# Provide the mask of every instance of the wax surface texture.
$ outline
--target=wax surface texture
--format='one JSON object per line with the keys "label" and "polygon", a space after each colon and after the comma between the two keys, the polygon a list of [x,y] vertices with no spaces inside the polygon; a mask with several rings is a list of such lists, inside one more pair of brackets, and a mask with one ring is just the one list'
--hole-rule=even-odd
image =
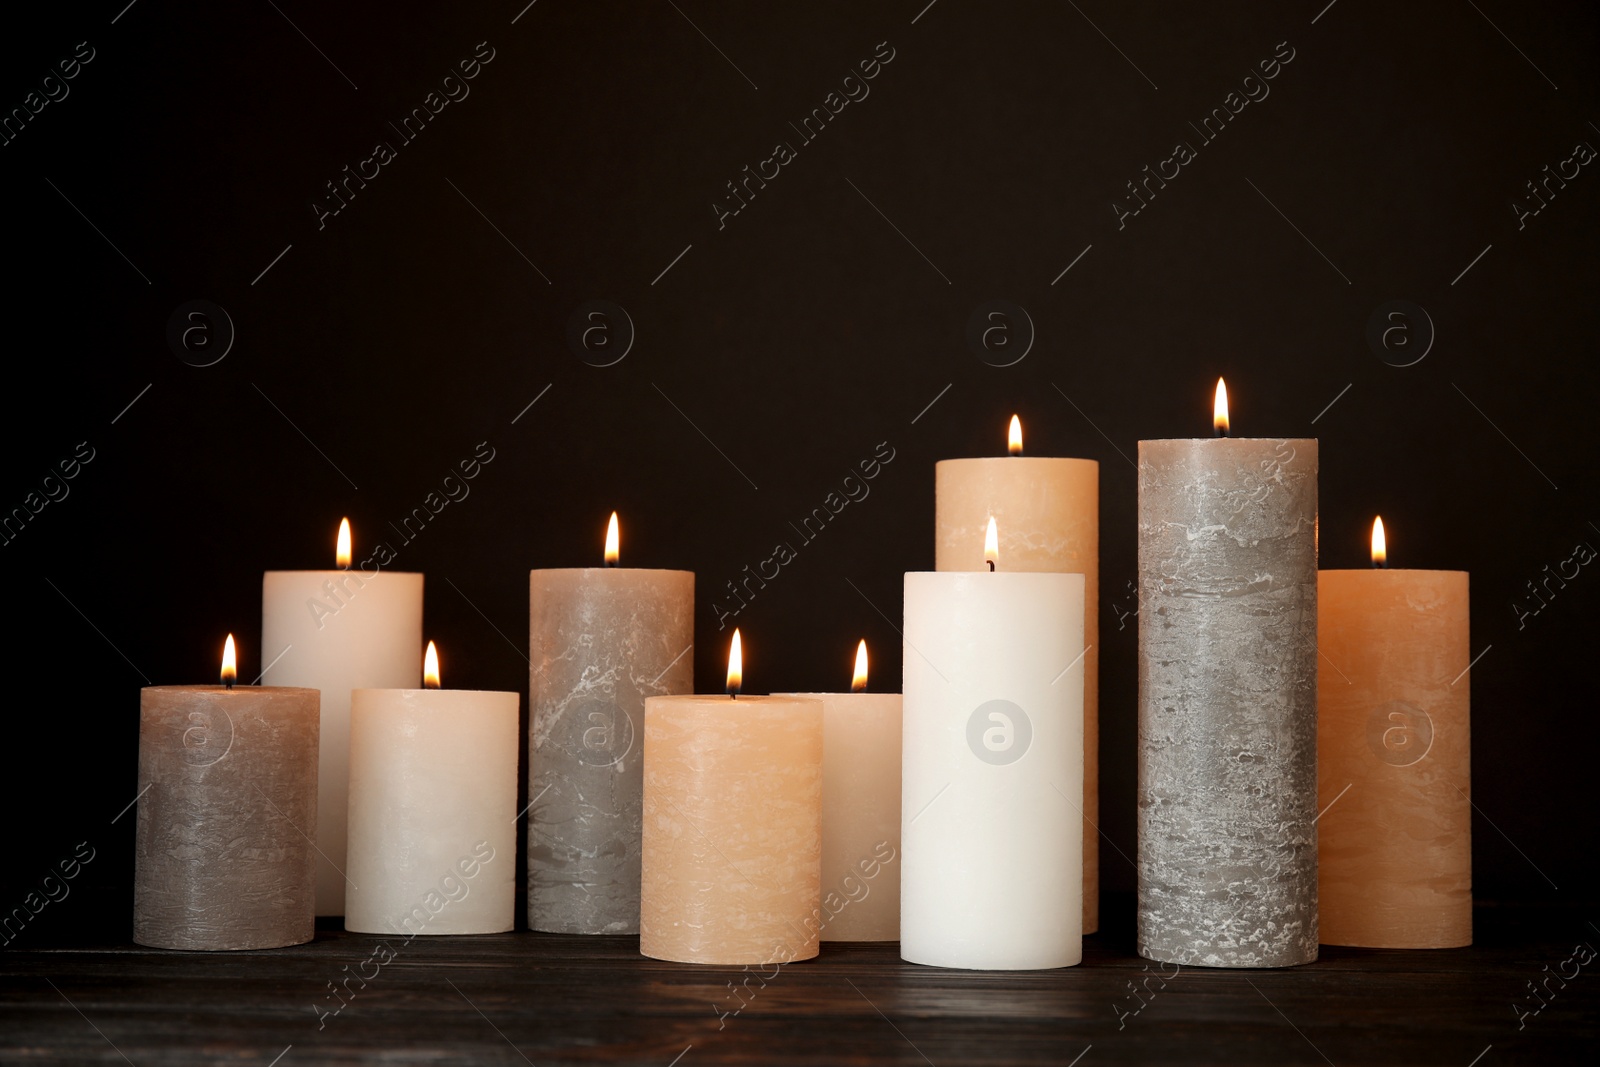
{"label": "wax surface texture", "polygon": [[820,902],[822,795],[823,711],[820,701],[787,697],[667,696],[646,699],[640,950],[647,957],[684,962],[736,965],[782,963],[816,956],[822,918]]}
{"label": "wax surface texture", "polygon": [[314,936],[314,848],[310,839],[317,811],[318,692],[313,689],[204,686],[148,687],[141,691],[138,816],[136,833],[133,940],[140,945],[185,950],[235,950],[273,948],[305,943]]}
{"label": "wax surface texture", "polygon": [[1472,939],[1470,762],[1469,581],[1466,572],[1370,569],[1321,571],[1319,578],[1319,642],[1325,658],[1319,680],[1319,811],[1319,913],[1322,944],[1383,948],[1443,948],[1469,945]]}
{"label": "wax surface texture", "polygon": [[639,932],[644,705],[646,697],[692,692],[694,575],[688,571],[620,568],[534,570],[530,576],[530,691],[528,869],[527,921],[531,929],[558,933],[629,934]]}
{"label": "wax surface texture", "polygon": [[1317,570],[1317,444],[1316,440],[1221,439],[1140,441],[1139,494],[1138,952],[1146,958],[1188,966],[1275,967],[1310,962],[1317,955]]}

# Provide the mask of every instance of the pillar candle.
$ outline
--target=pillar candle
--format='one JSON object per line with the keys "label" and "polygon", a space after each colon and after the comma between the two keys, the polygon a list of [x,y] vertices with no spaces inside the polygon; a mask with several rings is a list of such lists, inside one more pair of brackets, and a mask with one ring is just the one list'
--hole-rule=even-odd
{"label": "pillar candle", "polygon": [[1316,732],[1317,728],[1317,441],[1310,439],[1142,440],[1139,452],[1139,811],[1137,947],[1144,957],[1186,966],[1275,967],[1311,962],[1317,954]]}
{"label": "pillar candle", "polygon": [[[418,688],[421,682],[418,653],[422,645],[423,575],[380,570],[394,557],[387,545],[383,545],[353,569],[265,572],[263,584],[262,644],[263,682],[309,687],[321,690],[320,804],[317,828],[317,915],[343,915],[345,911],[347,813],[351,690],[358,688]],[[341,523],[340,567],[350,566],[348,523]]]}
{"label": "pillar candle", "polygon": [[818,953],[821,860],[823,708],[818,700],[794,697],[728,696],[652,696],[645,701],[640,951],[648,957],[681,962],[732,965],[758,965],[812,958]]}
{"label": "pillar candle", "polygon": [[1098,462],[1083,459],[1022,456],[1021,422],[1013,417],[1012,456],[947,460],[936,464],[936,570],[985,570],[981,540],[988,517],[995,518],[1002,539],[1000,545],[1008,571],[1078,573],[1085,577],[1083,629],[1087,650],[1084,661],[1084,791],[1081,803],[1083,822],[1083,934],[1098,930],[1099,829],[1098,774]]}
{"label": "pillar candle", "polygon": [[317,813],[318,692],[310,688],[221,686],[152,686],[141,691],[139,746],[139,798],[136,830],[133,940],[140,945],[183,950],[234,950],[275,948],[307,942],[314,936],[314,848],[310,839]]}
{"label": "pillar candle", "polygon": [[900,694],[867,692],[866,644],[859,645],[854,689],[851,693],[778,694],[819,700],[823,706],[823,732],[821,877],[822,941],[898,940],[900,935],[900,890],[902,698]]}
{"label": "pillar candle", "polygon": [[[692,571],[608,568],[545,569],[530,572],[530,689],[528,866],[527,918],[530,929],[559,933],[628,934],[639,932],[643,755],[641,738],[646,697],[692,691],[694,578]],[[613,515],[610,542],[617,532]]]}
{"label": "pillar candle", "polygon": [[942,572],[905,575],[901,957],[911,962],[957,968],[1023,970],[1076,965],[1082,958],[1082,817],[1076,802],[1083,791],[1083,576],[1075,574]]}
{"label": "pillar candle", "polygon": [[424,675],[430,689],[355,689],[351,699],[349,834],[345,929],[356,932],[436,935],[494,933],[514,929],[515,895],[519,693],[439,689],[436,652],[430,641]]}
{"label": "pillar candle", "polygon": [[1322,943],[1383,948],[1443,948],[1469,945],[1472,937],[1469,722],[1469,574],[1457,571],[1365,569],[1319,572],[1319,641],[1326,660],[1319,677],[1319,914]]}

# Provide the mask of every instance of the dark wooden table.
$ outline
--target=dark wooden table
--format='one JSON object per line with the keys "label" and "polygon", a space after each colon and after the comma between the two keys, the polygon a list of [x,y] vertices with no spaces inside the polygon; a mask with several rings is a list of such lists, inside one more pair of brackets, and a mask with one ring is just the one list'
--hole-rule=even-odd
{"label": "dark wooden table", "polygon": [[[636,939],[529,934],[402,941],[321,929],[311,945],[275,951],[207,954],[146,950],[127,944],[0,951],[0,1063],[209,1064],[641,1064],[688,1067],[710,1064],[1053,1064],[1092,1067],[1107,1063],[1418,1064],[1594,1063],[1600,1048],[1600,961],[1577,963],[1574,945],[1600,945],[1600,933],[1581,910],[1478,908],[1476,946],[1444,952],[1325,949],[1318,963],[1294,970],[1242,971],[1160,968],[1133,955],[1127,901],[1113,902],[1107,932],[1088,938],[1083,966],[1047,972],[973,973],[905,965],[893,944],[825,945],[821,958],[764,973],[668,964],[639,957]],[[1548,990],[1536,1015],[1529,982]],[[331,989],[342,982],[352,992],[337,1000]]]}

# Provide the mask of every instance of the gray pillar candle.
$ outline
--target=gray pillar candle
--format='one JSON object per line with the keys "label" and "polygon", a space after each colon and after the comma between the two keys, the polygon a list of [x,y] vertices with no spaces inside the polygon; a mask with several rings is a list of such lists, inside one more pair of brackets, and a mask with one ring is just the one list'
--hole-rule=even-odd
{"label": "gray pillar candle", "polygon": [[607,568],[534,570],[530,576],[530,692],[528,874],[528,922],[531,929],[549,932],[593,934],[638,933],[640,919],[644,701],[649,696],[692,693],[694,574],[686,571]]}
{"label": "gray pillar candle", "polygon": [[272,948],[305,943],[314,937],[315,848],[309,836],[316,828],[320,693],[316,689],[279,687],[166,686],[143,688],[141,698],[133,940],[140,945],[185,950],[234,950]]}
{"label": "gray pillar candle", "polygon": [[1139,486],[1139,619],[1138,952],[1152,960],[1215,967],[1277,967],[1311,962],[1317,955],[1316,729],[1317,663],[1317,442],[1313,440],[1220,439],[1140,441]]}

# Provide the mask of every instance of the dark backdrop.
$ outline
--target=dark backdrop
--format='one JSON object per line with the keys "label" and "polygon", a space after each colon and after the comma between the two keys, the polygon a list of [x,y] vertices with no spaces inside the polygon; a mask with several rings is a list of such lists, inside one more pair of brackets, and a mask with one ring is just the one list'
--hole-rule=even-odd
{"label": "dark backdrop", "polygon": [[[3,910],[84,840],[97,859],[29,931],[39,942],[128,931],[136,746],[139,686],[210,681],[223,632],[241,636],[245,678],[258,674],[261,571],[327,567],[338,517],[399,547],[398,568],[427,572],[426,631],[443,646],[449,686],[526,690],[527,569],[594,564],[607,512],[623,513],[625,562],[698,573],[696,675],[701,689],[719,686],[729,632],[718,626],[724,584],[789,540],[799,553],[740,613],[751,692],[842,687],[857,637],[874,646],[877,688],[898,684],[901,572],[932,567],[933,462],[1000,452],[1006,416],[1021,413],[1032,454],[1094,457],[1102,464],[1102,828],[1124,853],[1134,851],[1135,442],[1208,433],[1211,383],[1228,376],[1238,434],[1320,438],[1323,565],[1363,566],[1372,513],[1385,515],[1395,565],[1471,571],[1476,892],[1489,899],[1594,899],[1595,626],[1600,580],[1575,546],[1600,544],[1593,372],[1600,176],[1575,145],[1600,146],[1593,5],[1303,3],[1169,4],[801,4],[500,2],[414,7],[113,0],[11,15],[0,49],[0,107],[22,109],[1,146],[8,379],[1,502],[7,510],[55,494],[0,547],[9,630]],[[486,440],[496,458],[408,545],[386,531]],[[895,458],[812,544],[789,529],[883,443]],[[784,141],[795,153],[736,215],[726,185]],[[809,144],[790,126],[845,89],[856,95]],[[568,339],[574,312],[595,299],[611,308],[585,347]],[[968,344],[975,309],[1005,300],[987,348]],[[433,93],[439,111],[410,142],[392,127]],[[348,167],[378,173],[339,203],[325,187]],[[1106,888],[1132,888],[1134,870],[1104,848]],[[1137,201],[1126,186],[1148,167],[1175,177]],[[1241,109],[1211,141],[1195,127],[1229,102]],[[44,481],[61,460],[93,451],[70,482]],[[843,80],[874,54],[893,57],[864,82]],[[1524,186],[1552,171],[1541,210]],[[478,52],[471,81],[442,81]],[[1182,139],[1196,158],[1164,165]]]}

